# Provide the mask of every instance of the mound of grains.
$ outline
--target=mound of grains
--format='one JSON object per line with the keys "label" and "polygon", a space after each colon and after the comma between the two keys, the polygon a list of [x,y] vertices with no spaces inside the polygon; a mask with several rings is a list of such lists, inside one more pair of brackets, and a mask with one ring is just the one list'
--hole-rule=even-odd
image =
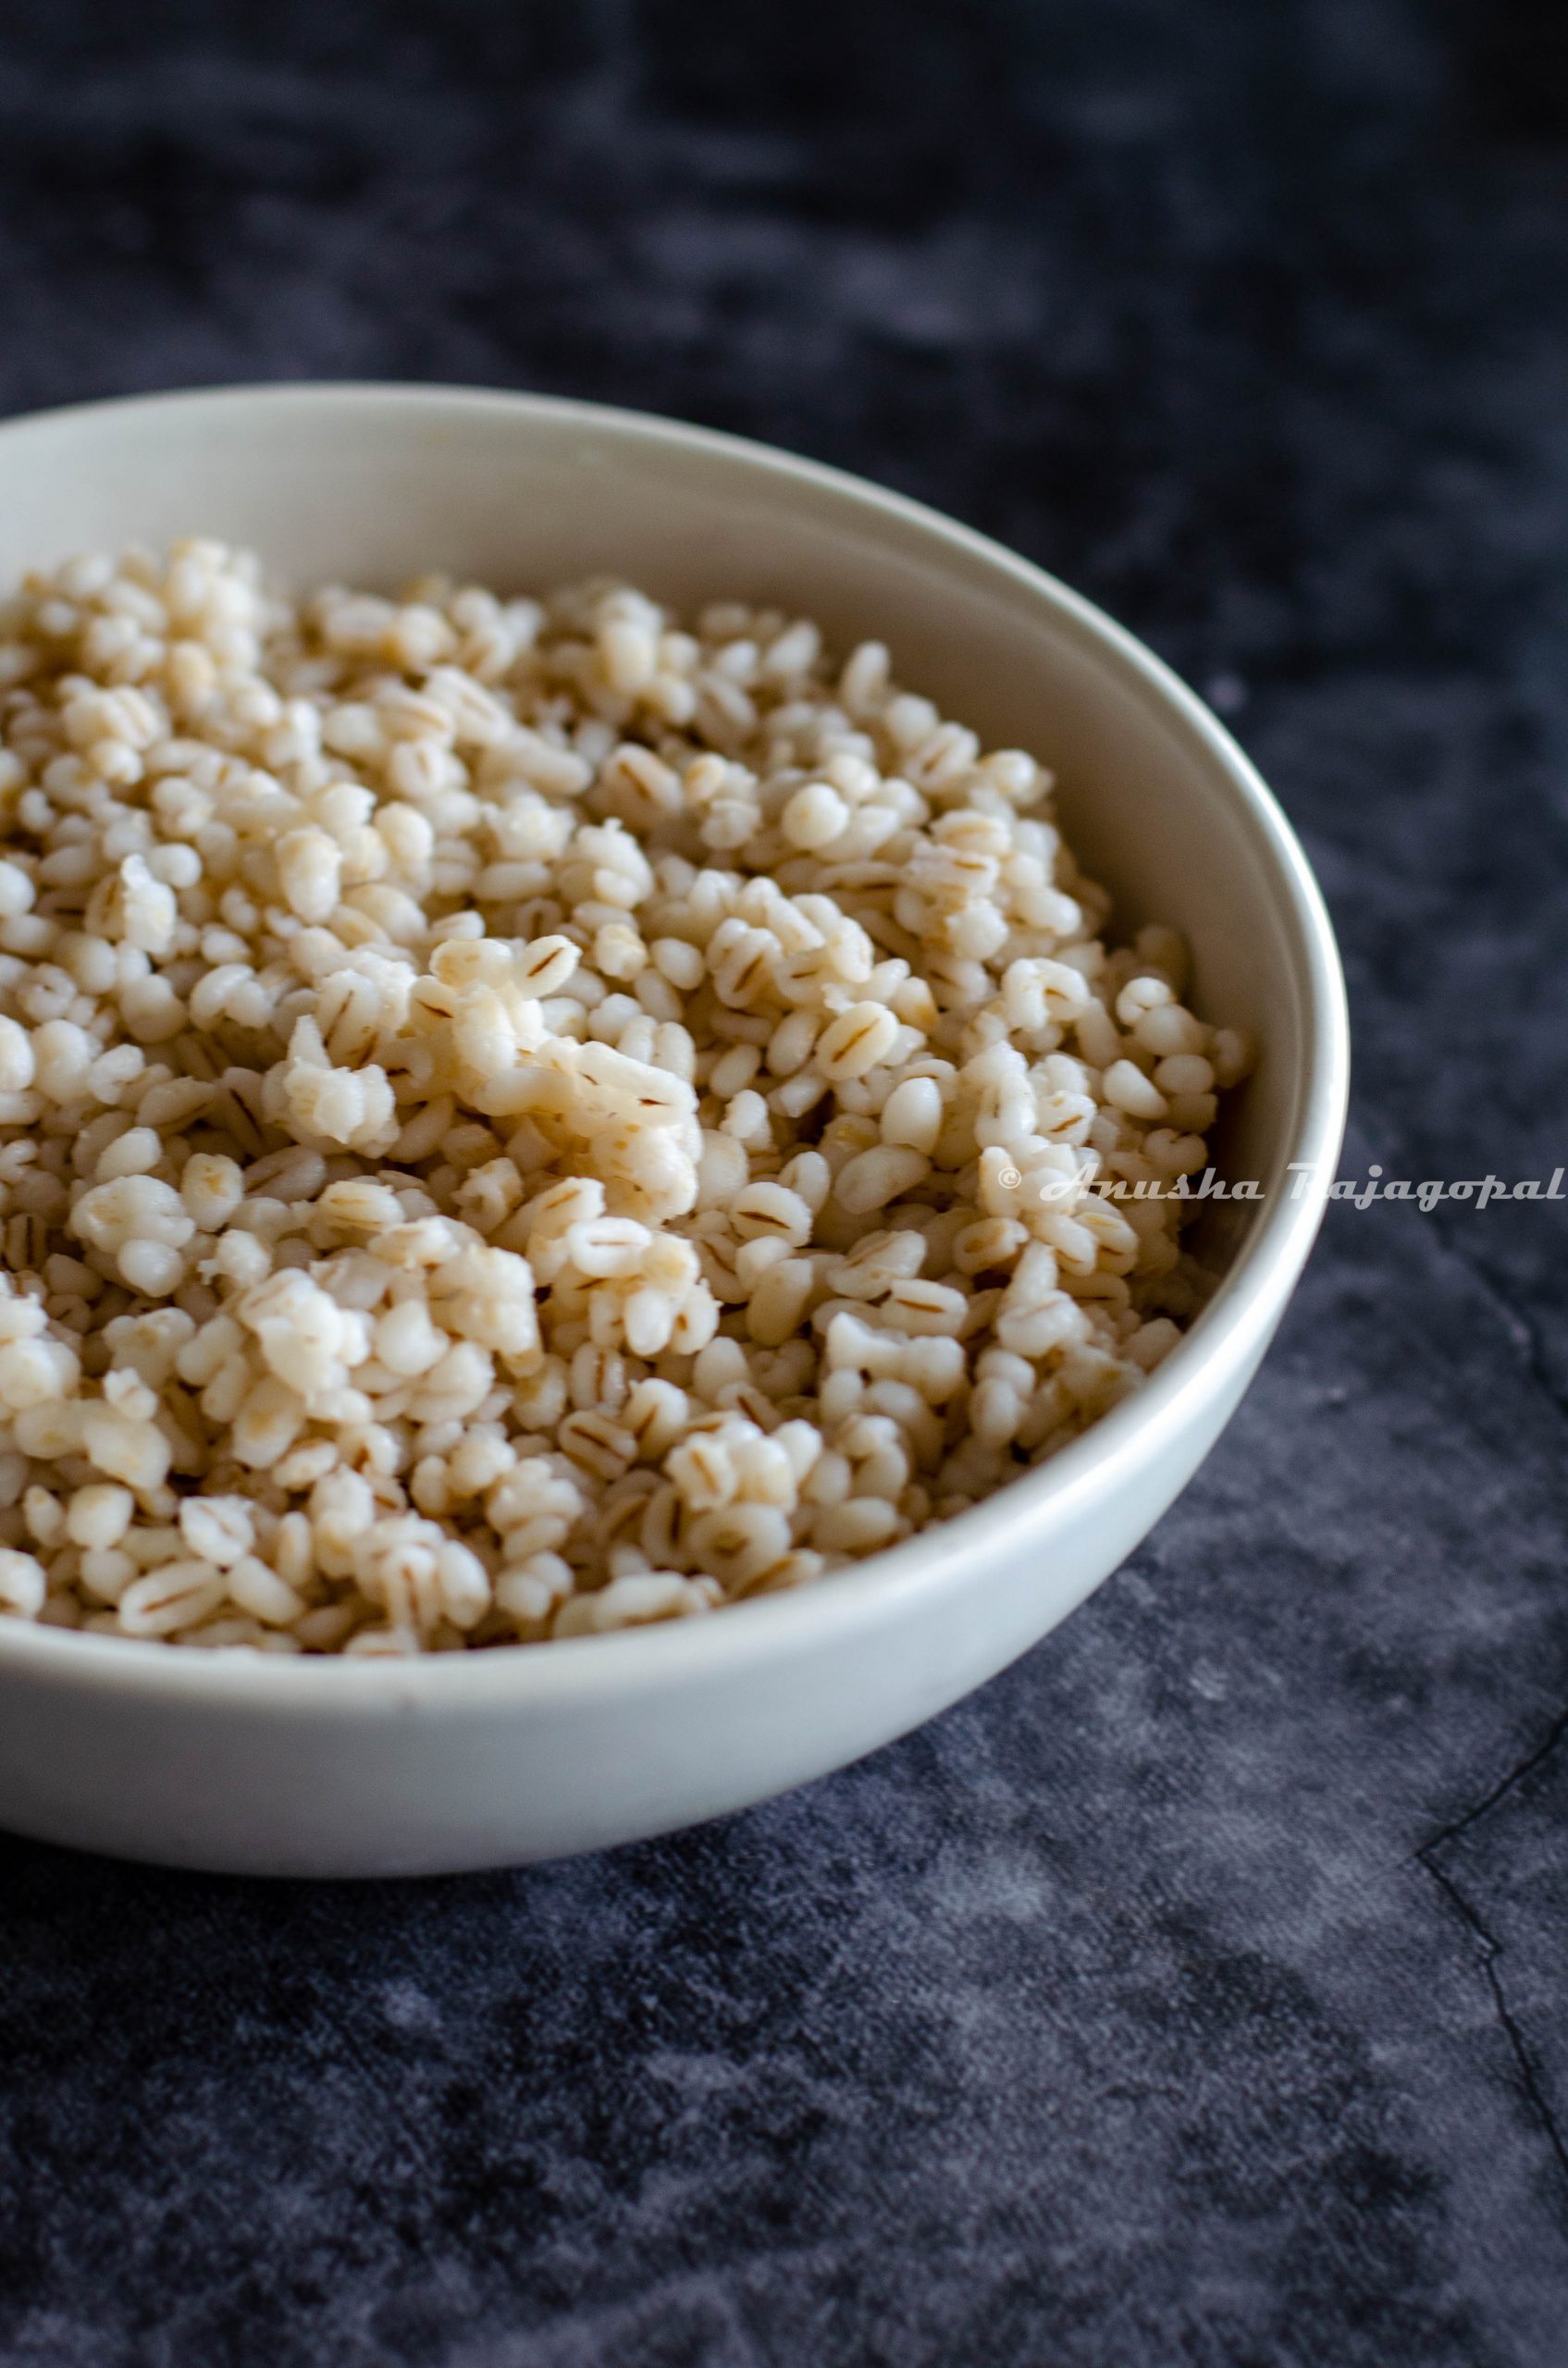
{"label": "mound of grains", "polygon": [[1203,1166],[1218,1092],[1244,1072],[1246,1045],[1183,1007],[1183,949],[1164,929],[1107,953],[1105,894],[1080,876],[1051,820],[1049,775],[895,687],[879,644],[832,661],[809,621],[721,604],[685,625],[635,591],[598,583],[537,603],[430,578],[395,600],[331,588],[297,604],[274,597],[247,556],[192,540],[31,577],[0,612],[0,1612],[71,1628],[201,1646],[396,1654],[586,1635],[805,1584],[960,1511],[1055,1449],[1142,1382],[1202,1301],[1204,1279],[1179,1247],[1180,1198],[1106,1198],[1105,1178],[1162,1188]]}

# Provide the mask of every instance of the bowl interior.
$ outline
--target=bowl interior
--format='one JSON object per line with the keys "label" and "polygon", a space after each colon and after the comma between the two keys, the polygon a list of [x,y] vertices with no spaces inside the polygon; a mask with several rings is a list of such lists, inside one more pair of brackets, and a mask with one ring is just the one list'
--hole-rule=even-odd
{"label": "bowl interior", "polygon": [[[438,389],[324,388],[231,391],[86,407],[24,421],[0,431],[0,583],[71,553],[200,533],[251,546],[293,588],[345,579],[384,589],[434,567],[516,592],[597,574],[620,575],[685,607],[730,595],[764,600],[815,617],[842,648],[870,635],[890,643],[898,675],[995,745],[1023,745],[1058,772],[1062,820],[1075,852],[1116,894],[1115,934],[1154,918],[1180,926],[1195,951],[1195,1000],[1205,1017],[1254,1028],[1266,1056],[1226,1128],[1225,1170],[1276,1186],[1301,1134],[1313,1023],[1309,951],[1279,859],[1236,791],[1237,757],[1210,718],[1130,640],[1068,592],[961,530],[867,487],[742,444],[661,422],[563,403]],[[1258,1215],[1242,1206],[1211,1227],[1209,1249],[1231,1255]]]}

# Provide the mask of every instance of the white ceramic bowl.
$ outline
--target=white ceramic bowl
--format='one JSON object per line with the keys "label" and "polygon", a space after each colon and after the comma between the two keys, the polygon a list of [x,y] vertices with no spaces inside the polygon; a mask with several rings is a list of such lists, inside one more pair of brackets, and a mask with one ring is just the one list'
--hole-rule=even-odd
{"label": "white ceramic bowl", "polygon": [[1200,1009],[1257,1030],[1265,1054],[1228,1129],[1227,1166],[1266,1189],[1228,1243],[1228,1276],[1197,1326],[1144,1389],[1052,1462],[969,1513],[814,1588],[696,1621],[526,1649],[400,1663],[206,1654],[0,1622],[0,1825],[57,1842],[206,1868],[321,1875],[457,1870],[593,1849],[732,1810],[834,1769],[918,1724],[996,1672],[1069,1612],[1141,1540],[1209,1450],[1258,1364],[1309,1252],[1319,1206],[1286,1188],[1293,1162],[1328,1172],[1341,1140],[1349,1059],[1342,983],[1330,926],[1303,856],[1274,799],[1226,732],[1154,657],[1083,600],[1006,551],[907,500],[778,452],[655,419],[549,400],[446,389],[325,386],[202,392],[90,406],[21,420],[0,428],[0,582],[73,552],[199,532],[255,547],[285,581],[392,583],[436,566],[515,591],[612,571],[679,603],[738,595],[809,612],[843,642],[873,634],[892,644],[899,674],[996,744],[1026,745],[1056,769],[1069,842],[1117,893],[1116,927],[1170,919],[1191,938]]}

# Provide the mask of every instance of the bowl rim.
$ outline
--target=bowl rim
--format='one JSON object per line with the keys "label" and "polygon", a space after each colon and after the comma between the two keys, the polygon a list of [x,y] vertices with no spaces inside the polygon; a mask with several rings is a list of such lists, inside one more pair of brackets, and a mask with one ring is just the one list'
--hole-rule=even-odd
{"label": "bowl rim", "polygon": [[[1147,1383],[1053,1457],[965,1512],[809,1587],[727,1606],[722,1617],[670,1622],[527,1646],[380,1659],[172,1649],[161,1644],[0,1620],[0,1676],[182,1700],[248,1701],[291,1714],[375,1717],[390,1711],[641,1696],[692,1677],[731,1674],[801,1645],[852,1641],[877,1629],[887,1610],[967,1585],[969,1568],[1132,1482],[1153,1437],[1180,1432],[1261,1352],[1305,1262],[1324,1210],[1316,1192],[1269,1198],[1211,1301]],[[613,441],[718,461],[828,499],[870,527],[895,525],[932,551],[1030,594],[1071,637],[1113,662],[1126,686],[1183,726],[1210,759],[1268,871],[1295,934],[1289,954],[1305,986],[1305,1056],[1285,1139],[1291,1158],[1325,1177],[1341,1148],[1348,1102],[1351,1043],[1345,982],[1331,920],[1305,854],[1275,796],[1225,726],[1164,660],[1125,627],[1043,568],[924,503],[847,472],[754,439],[622,406],[462,384],[326,380],[202,386],[50,407],[0,422],[6,444],[80,423],[198,410],[447,413],[456,424],[486,413],[549,421]]]}

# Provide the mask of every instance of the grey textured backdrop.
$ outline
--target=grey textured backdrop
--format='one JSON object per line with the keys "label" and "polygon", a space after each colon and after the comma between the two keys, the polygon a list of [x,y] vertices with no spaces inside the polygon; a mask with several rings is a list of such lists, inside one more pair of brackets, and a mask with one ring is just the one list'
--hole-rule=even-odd
{"label": "grey textured backdrop", "polygon": [[[1219,1453],[1149,1544],[1054,1640],[934,1727],[809,1793],[689,1836],[547,1871],[396,1888],[257,1887],[119,1868],[0,1840],[0,2355],[7,2368],[519,2367],[831,2368],[851,2362],[1478,2368],[1568,2361],[1567,1711],[1568,1240],[1561,1207],[1338,1212],[1266,1374]],[[1545,0],[1017,0],[1014,6],[408,7],[275,6],[250,33],[204,0],[124,11],[0,8],[0,404],[251,376],[451,377],[612,398],[769,437],[920,493],[1034,555],[1107,604],[1224,706],[1303,831],[1340,925],[1357,1010],[1356,1161],[1413,1177],[1542,1176],[1568,1159],[1568,38]]]}

